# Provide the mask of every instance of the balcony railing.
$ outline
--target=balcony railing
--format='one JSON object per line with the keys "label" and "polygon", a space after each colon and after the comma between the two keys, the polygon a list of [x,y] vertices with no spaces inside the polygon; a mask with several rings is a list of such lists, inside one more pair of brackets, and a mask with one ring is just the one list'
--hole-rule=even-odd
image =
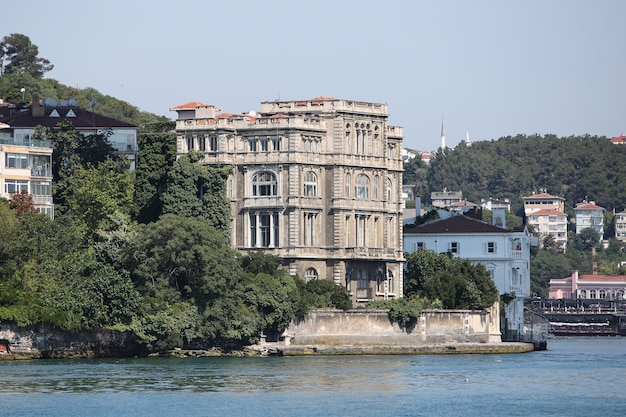
{"label": "balcony railing", "polygon": [[35,204],[39,204],[37,205],[44,204],[52,204],[53,202],[53,197],[49,195],[32,195],[34,205]]}
{"label": "balcony railing", "polygon": [[52,176],[52,171],[51,167],[50,167],[36,166],[38,167],[31,168],[31,176],[50,177]]}
{"label": "balcony railing", "polygon": [[46,140],[19,139],[3,137],[0,137],[0,144],[14,145],[23,146],[34,147],[47,148],[51,148],[51,142]]}
{"label": "balcony railing", "polygon": [[387,248],[366,248],[354,247],[352,248],[345,248],[345,253],[350,256],[362,258],[366,257],[387,258],[394,257],[395,249]]}
{"label": "balcony railing", "polygon": [[356,293],[356,297],[357,299],[366,300],[372,299],[372,290],[369,288],[357,288]]}

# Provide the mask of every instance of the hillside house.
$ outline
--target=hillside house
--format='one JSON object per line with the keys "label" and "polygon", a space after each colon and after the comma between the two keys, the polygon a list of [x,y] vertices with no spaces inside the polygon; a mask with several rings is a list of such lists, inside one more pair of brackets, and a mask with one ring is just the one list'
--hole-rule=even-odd
{"label": "hillside house", "polygon": [[[406,254],[422,249],[443,253],[449,252],[455,257],[468,260],[475,264],[483,264],[489,272],[500,294],[512,294],[516,298],[510,303],[502,307],[506,319],[502,327],[505,333],[504,340],[519,340],[524,338],[524,300],[530,297],[530,248],[538,244],[537,239],[531,236],[526,228],[519,231],[513,231],[462,215],[457,215],[444,219],[437,220],[404,230],[403,246]],[[498,221],[505,226],[504,219],[504,211],[494,213],[494,222]]]}

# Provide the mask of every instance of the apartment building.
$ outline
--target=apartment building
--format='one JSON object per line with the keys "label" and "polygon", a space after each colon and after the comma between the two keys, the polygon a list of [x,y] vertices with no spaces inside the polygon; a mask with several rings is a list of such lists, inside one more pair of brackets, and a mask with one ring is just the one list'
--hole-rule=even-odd
{"label": "apartment building", "polygon": [[604,229],[604,216],[605,208],[598,206],[592,201],[583,201],[585,202],[578,203],[574,209],[575,214],[576,234],[580,234],[583,229],[590,228],[597,232],[602,240],[603,239]]}
{"label": "apartment building", "polygon": [[615,229],[615,236],[618,240],[622,241],[626,241],[626,210],[616,213],[614,217]]}
{"label": "apartment building", "polygon": [[463,201],[462,191],[448,191],[446,188],[442,191],[431,192],[431,206],[439,208],[447,208],[453,204]]}
{"label": "apartment building", "polygon": [[402,150],[403,128],[388,125],[388,105],[327,97],[318,97],[306,100],[261,102],[261,110],[243,114],[221,113],[218,107],[199,102],[192,102],[170,108],[176,112],[177,152],[181,155],[193,149],[204,153],[203,164],[233,167],[227,186],[232,210],[232,245],[240,251],[263,250],[281,257],[288,272],[305,280],[328,279],[348,288],[357,303],[375,299],[402,296],[402,173],[403,169]]}
{"label": "apartment building", "polygon": [[553,237],[556,242],[561,248],[565,248],[567,244],[567,229],[568,217],[566,213],[564,212],[552,209],[542,209],[532,213],[532,214],[527,217],[527,224],[533,227],[535,232],[539,234],[542,240],[549,235]]}
{"label": "apartment building", "polygon": [[568,217],[564,210],[564,198],[551,195],[545,192],[523,197],[524,207],[524,212],[527,224],[533,227],[535,232],[539,234],[542,240],[550,234],[562,248],[565,248],[567,243],[567,229]]}
{"label": "apartment building", "polygon": [[49,98],[44,100],[35,100],[31,106],[19,108],[13,105],[0,105],[0,122],[7,124],[11,127],[3,130],[5,137],[13,137],[16,142],[30,145],[37,126],[55,128],[59,123],[66,121],[73,125],[75,130],[84,135],[105,134],[109,143],[115,150],[116,154],[125,156],[130,161],[130,169],[134,171],[137,152],[137,127],[129,123],[98,114],[93,111],[80,108],[75,100],[71,99],[58,102]]}
{"label": "apartment building", "polygon": [[52,218],[54,214],[54,208],[52,196],[52,147],[49,141],[32,139],[33,129],[12,126],[9,116],[16,107],[0,102],[0,197],[10,199],[12,194],[25,191],[32,195],[34,207],[37,211],[45,214]]}

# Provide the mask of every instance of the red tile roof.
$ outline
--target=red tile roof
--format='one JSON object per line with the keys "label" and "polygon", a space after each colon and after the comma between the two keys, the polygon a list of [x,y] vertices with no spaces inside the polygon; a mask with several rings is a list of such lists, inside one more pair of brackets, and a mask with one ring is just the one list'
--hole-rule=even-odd
{"label": "red tile roof", "polygon": [[170,111],[187,110],[194,110],[199,107],[212,107],[216,109],[217,110],[221,110],[216,107],[212,105],[206,104],[202,102],[198,101],[192,101],[187,103],[186,103],[176,106],[170,108]]}
{"label": "red tile roof", "polygon": [[477,205],[476,204],[466,200],[463,200],[450,204],[450,207],[477,207]]}
{"label": "red tile roof", "polygon": [[588,203],[584,204],[580,204],[573,209],[575,210],[605,210],[604,208],[595,204],[591,203]]}
{"label": "red tile roof", "polygon": [[509,230],[495,226],[480,220],[473,219],[463,215],[457,215],[446,219],[441,219],[430,222],[410,228],[405,229],[403,233],[406,234],[437,234],[448,233],[452,234],[469,233],[509,233]]}
{"label": "red tile roof", "polygon": [[578,279],[578,282],[582,280],[589,281],[607,281],[622,282],[626,282],[626,276],[622,275],[617,276],[605,275],[580,275]]}
{"label": "red tile roof", "polygon": [[622,136],[615,137],[611,139],[611,142],[614,144],[626,144],[626,135],[620,135]]}
{"label": "red tile roof", "polygon": [[563,198],[561,197],[554,196],[547,193],[538,193],[540,194],[536,194],[528,196],[523,197],[523,199],[554,199],[554,198],[563,200]]}

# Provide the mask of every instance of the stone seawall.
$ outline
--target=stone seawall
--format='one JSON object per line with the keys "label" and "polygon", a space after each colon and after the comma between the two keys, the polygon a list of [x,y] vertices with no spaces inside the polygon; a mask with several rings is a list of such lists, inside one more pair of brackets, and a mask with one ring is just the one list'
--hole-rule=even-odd
{"label": "stone seawall", "polygon": [[412,328],[404,329],[389,320],[387,311],[373,310],[313,310],[303,320],[292,322],[286,331],[286,342],[295,345],[319,344],[324,345],[352,345],[357,344],[382,345],[420,345],[462,343],[497,343],[501,341],[498,320],[493,320],[493,314],[497,312],[497,306],[489,310],[472,311],[466,310],[425,310]]}
{"label": "stone seawall", "polygon": [[[449,353],[486,353],[490,351],[504,352],[521,348],[517,346],[504,346],[500,337],[497,305],[488,310],[473,311],[465,310],[425,310],[413,327],[406,329],[390,322],[387,311],[375,310],[313,310],[304,319],[291,323],[285,333],[285,343],[272,348],[285,355],[306,354],[312,352],[328,354],[369,354],[430,353],[434,352]],[[150,347],[139,342],[133,333],[102,329],[96,330],[65,330],[47,326],[20,327],[9,324],[0,324],[0,359],[11,357],[40,358],[71,357],[117,357],[144,356],[152,353]],[[202,352],[202,355],[214,356],[216,352]],[[176,356],[185,352],[174,349]],[[267,348],[261,352],[272,353]]]}
{"label": "stone seawall", "polygon": [[38,326],[19,327],[11,324],[0,324],[0,340],[7,341],[9,353],[16,356],[39,358],[70,357],[123,357],[145,355],[146,351],[145,345],[140,344],[132,332],[122,332],[104,329],[92,330],[66,330],[44,325]]}

